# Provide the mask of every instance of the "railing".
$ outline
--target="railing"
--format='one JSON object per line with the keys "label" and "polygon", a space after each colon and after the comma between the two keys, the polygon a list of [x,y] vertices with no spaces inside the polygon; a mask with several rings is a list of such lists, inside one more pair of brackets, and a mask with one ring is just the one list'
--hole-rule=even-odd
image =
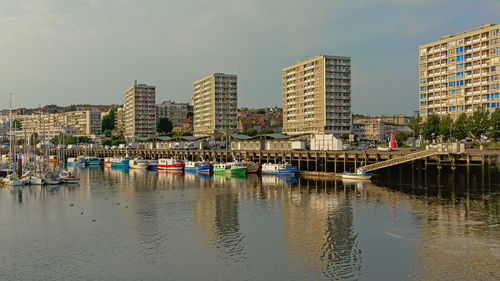
{"label": "railing", "polygon": [[425,150],[427,151],[422,151],[406,155],[392,159],[391,159],[377,163],[368,165],[358,168],[359,172],[366,172],[380,169],[392,166],[419,159],[431,156],[437,153],[437,151],[435,150]]}

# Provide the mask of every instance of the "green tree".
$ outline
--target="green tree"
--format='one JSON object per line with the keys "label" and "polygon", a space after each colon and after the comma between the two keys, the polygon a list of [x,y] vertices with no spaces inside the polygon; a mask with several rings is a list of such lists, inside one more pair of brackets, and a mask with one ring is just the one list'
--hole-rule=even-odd
{"label": "green tree", "polygon": [[17,140],[17,145],[24,145],[25,140],[24,139],[21,139]]}
{"label": "green tree", "polygon": [[[395,137],[397,142],[399,146],[403,145],[407,140],[408,138],[408,134],[402,131],[399,131],[395,133]],[[414,133],[409,133],[412,134]]]}
{"label": "green tree", "polygon": [[425,140],[432,140],[433,136],[435,136],[439,135],[439,131],[440,117],[435,114],[431,114],[427,116],[427,120],[423,123],[422,128],[422,134]]}
{"label": "green tree", "polygon": [[18,129],[22,128],[21,127],[21,121],[16,119],[14,120],[13,121],[13,128]]}
{"label": "green tree", "polygon": [[445,141],[448,140],[451,133],[453,122],[453,121],[452,117],[448,114],[449,115],[444,116],[440,119],[439,128],[439,133],[443,138]]}
{"label": "green tree", "polygon": [[468,119],[466,114],[465,113],[461,113],[456,119],[453,125],[452,131],[452,135],[455,139],[460,140],[465,139],[467,136],[467,131],[466,127]]}
{"label": "green tree", "polygon": [[488,113],[481,108],[476,109],[470,117],[469,115],[468,121],[466,126],[467,132],[471,134],[475,139],[479,139],[481,135],[486,133],[488,128],[489,122],[488,117]]}
{"label": "green tree", "polygon": [[102,131],[104,132],[108,130],[113,130],[115,125],[115,115],[117,108],[113,107],[115,108],[110,109],[110,111],[107,115],[103,117],[102,122]]}
{"label": "green tree", "polygon": [[489,127],[488,134],[489,138],[493,139],[497,139],[500,138],[500,109],[498,108],[490,115],[489,122]]}
{"label": "green tree", "polygon": [[112,131],[113,130],[107,129],[103,131],[103,134],[107,137],[111,137]]}
{"label": "green tree", "polygon": [[349,134],[342,134],[340,137],[341,140],[345,142],[345,141],[349,139]]}
{"label": "green tree", "polygon": [[101,144],[104,146],[109,145],[111,145],[111,140],[109,139],[104,139],[106,140],[102,140]]}
{"label": "green tree", "polygon": [[422,118],[419,116],[415,116],[417,117],[412,117],[409,124],[410,129],[413,131],[415,137],[416,137],[422,134],[421,130],[422,128]]}
{"label": "green tree", "polygon": [[275,132],[271,129],[268,128],[264,129],[258,132],[259,135],[270,134],[274,133]]}
{"label": "green tree", "polygon": [[66,112],[75,111],[76,109],[77,108],[73,105],[69,105],[71,106],[66,107]]}
{"label": "green tree", "polygon": [[250,137],[257,135],[258,132],[257,131],[255,128],[251,128],[242,133],[245,135],[250,136],[252,136]]}
{"label": "green tree", "polygon": [[190,111],[189,113],[188,111],[186,117],[189,118],[189,117],[193,117],[193,112]]}
{"label": "green tree", "polygon": [[65,139],[65,143],[63,144],[68,145],[73,145],[77,143],[77,141],[75,137],[71,136],[66,136]]}
{"label": "green tree", "polygon": [[156,130],[160,133],[168,133],[172,131],[173,127],[172,123],[171,122],[168,118],[165,117],[160,119],[158,125],[158,130]]}

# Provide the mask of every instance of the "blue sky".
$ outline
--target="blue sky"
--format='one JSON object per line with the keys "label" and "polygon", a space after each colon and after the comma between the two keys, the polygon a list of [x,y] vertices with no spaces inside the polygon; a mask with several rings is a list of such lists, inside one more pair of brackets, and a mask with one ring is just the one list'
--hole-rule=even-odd
{"label": "blue sky", "polygon": [[169,99],[181,102],[190,102],[195,80],[214,72],[238,74],[239,107],[282,106],[281,69],[305,58],[320,54],[350,56],[352,60],[352,105],[354,113],[373,114],[412,113],[417,107],[417,45],[440,39],[441,36],[489,23],[499,23],[500,1],[480,0],[477,5],[465,0],[447,1],[413,0],[244,0],[200,1],[146,0],[140,1],[120,0],[1,0],[0,5],[0,94],[7,102],[9,92],[13,92],[15,107],[31,107],[48,104],[66,105],[80,103],[101,104],[124,103],[124,90],[136,80],[157,86],[157,102]]}

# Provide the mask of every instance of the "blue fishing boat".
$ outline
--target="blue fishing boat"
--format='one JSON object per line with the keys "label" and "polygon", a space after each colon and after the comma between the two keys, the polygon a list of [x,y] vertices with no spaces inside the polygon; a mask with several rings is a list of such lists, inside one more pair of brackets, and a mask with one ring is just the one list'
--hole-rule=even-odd
{"label": "blue fishing boat", "polygon": [[261,170],[263,174],[287,175],[291,175],[293,176],[298,172],[297,168],[288,163],[276,164],[268,163],[266,163],[262,165],[262,169]]}
{"label": "blue fishing boat", "polygon": [[359,180],[369,180],[372,176],[372,174],[371,173],[359,172],[359,171],[356,173],[350,173],[344,172],[342,176],[342,179]]}

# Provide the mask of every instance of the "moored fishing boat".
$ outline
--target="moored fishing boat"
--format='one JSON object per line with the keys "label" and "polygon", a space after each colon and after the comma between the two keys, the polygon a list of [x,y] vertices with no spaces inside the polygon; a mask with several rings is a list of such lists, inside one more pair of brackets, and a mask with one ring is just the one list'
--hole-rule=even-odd
{"label": "moored fishing boat", "polygon": [[245,161],[241,162],[247,167],[246,173],[256,173],[258,171],[259,167],[255,162],[249,161]]}
{"label": "moored fishing boat", "polygon": [[261,170],[263,174],[267,174],[286,175],[294,175],[297,173],[298,169],[290,164],[288,163],[272,164],[274,163],[266,163],[262,165],[262,169]]}
{"label": "moored fishing boat", "polygon": [[188,161],[186,162],[185,163],[185,172],[191,172],[206,173],[210,173],[210,168],[211,170],[210,163],[203,161]]}
{"label": "moored fishing boat", "polygon": [[84,167],[86,165],[86,161],[84,156],[79,156],[75,158],[68,158],[67,161],[67,166],[75,166]]}
{"label": "moored fishing boat", "polygon": [[101,162],[99,158],[97,157],[91,156],[87,156],[85,157],[86,163],[89,166],[99,166]]}
{"label": "moored fishing boat", "polygon": [[158,168],[158,161],[154,160],[149,160],[147,161],[148,165],[148,169],[151,170],[157,170]]}
{"label": "moored fishing boat", "polygon": [[146,170],[148,167],[148,163],[146,160],[139,158],[135,158],[131,160],[129,160],[129,168],[134,169],[142,169]]}
{"label": "moored fishing boat", "polygon": [[104,166],[107,167],[111,167],[112,158],[104,158]]}
{"label": "moored fishing boat", "polygon": [[224,173],[224,174],[226,173],[227,165],[224,163],[217,163],[213,165],[213,170],[215,174],[220,174]]}
{"label": "moored fishing boat", "polygon": [[231,163],[227,163],[227,166],[226,173],[235,174],[245,174],[247,170],[247,166],[242,163],[243,162],[229,162]]}
{"label": "moored fishing boat", "polygon": [[129,168],[129,161],[133,159],[130,157],[120,157],[118,158],[113,158],[111,161],[111,167],[120,168]]}
{"label": "moored fishing boat", "polygon": [[171,158],[167,158],[169,159],[159,159],[158,162],[158,170],[168,170],[181,171],[183,170],[185,165],[183,160]]}

